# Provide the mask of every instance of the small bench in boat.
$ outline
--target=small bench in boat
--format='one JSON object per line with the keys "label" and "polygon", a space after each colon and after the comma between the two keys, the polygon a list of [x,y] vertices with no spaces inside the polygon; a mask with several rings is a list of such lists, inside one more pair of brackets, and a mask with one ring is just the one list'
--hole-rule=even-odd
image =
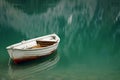
{"label": "small bench in boat", "polygon": [[37,41],[39,40],[36,41],[37,45],[35,46],[33,46],[27,49],[29,49],[39,48],[46,47],[52,45],[56,43],[55,41]]}

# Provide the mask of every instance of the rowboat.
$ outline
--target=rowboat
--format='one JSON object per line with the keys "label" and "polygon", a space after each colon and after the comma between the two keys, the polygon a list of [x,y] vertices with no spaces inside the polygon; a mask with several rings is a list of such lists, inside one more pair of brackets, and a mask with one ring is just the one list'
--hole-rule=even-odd
{"label": "rowboat", "polygon": [[6,48],[10,57],[14,62],[15,63],[23,62],[26,61],[36,59],[42,56],[44,56],[49,55],[55,51],[56,51],[57,48],[59,44],[60,40],[60,39],[57,34],[48,34],[50,35],[46,35],[41,37],[30,39],[31,40],[22,41],[18,43],[11,45],[7,47]]}

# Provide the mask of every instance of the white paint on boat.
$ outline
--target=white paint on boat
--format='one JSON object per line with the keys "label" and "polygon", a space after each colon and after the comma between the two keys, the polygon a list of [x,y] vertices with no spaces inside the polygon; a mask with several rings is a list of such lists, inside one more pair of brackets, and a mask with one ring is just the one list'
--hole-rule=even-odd
{"label": "white paint on boat", "polygon": [[[60,38],[55,34],[51,34],[49,35],[48,35],[32,39],[24,41],[23,43],[23,41],[19,43],[15,44],[12,45],[7,47],[6,49],[7,49],[10,56],[10,58],[14,59],[12,60],[17,59],[22,59],[23,57],[23,59],[27,57],[29,57],[33,56],[31,57],[36,56],[43,56],[48,55],[52,53],[53,50],[54,52],[57,48],[59,44],[60,40]],[[37,42],[35,41],[43,41],[56,42],[52,45],[46,46],[47,47],[36,48],[32,48],[30,47],[37,46]]]}

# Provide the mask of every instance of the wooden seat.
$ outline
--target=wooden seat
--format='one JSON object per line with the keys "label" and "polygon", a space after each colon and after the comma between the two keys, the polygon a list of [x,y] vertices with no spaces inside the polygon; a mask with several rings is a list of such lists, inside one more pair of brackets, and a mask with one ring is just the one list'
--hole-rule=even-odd
{"label": "wooden seat", "polygon": [[55,41],[36,41],[37,45],[35,46],[30,47],[29,49],[32,49],[45,47],[52,45],[56,43]]}
{"label": "wooden seat", "polygon": [[56,43],[55,41],[36,41],[38,45],[40,45],[42,47],[46,47],[52,45]]}

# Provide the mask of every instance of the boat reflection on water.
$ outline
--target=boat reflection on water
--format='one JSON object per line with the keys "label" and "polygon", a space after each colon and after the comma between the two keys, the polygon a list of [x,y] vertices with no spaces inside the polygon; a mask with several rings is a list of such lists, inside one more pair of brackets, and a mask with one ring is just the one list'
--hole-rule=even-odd
{"label": "boat reflection on water", "polygon": [[8,72],[10,77],[11,77],[12,80],[17,80],[15,79],[19,80],[20,79],[21,80],[22,78],[22,80],[30,77],[38,73],[43,71],[53,69],[51,68],[55,67],[55,65],[59,60],[60,58],[57,52],[58,51],[54,52],[53,54],[46,56],[42,57],[39,59],[27,62],[22,63],[20,64],[16,64],[18,65],[14,64],[11,60],[9,63],[9,68]]}

